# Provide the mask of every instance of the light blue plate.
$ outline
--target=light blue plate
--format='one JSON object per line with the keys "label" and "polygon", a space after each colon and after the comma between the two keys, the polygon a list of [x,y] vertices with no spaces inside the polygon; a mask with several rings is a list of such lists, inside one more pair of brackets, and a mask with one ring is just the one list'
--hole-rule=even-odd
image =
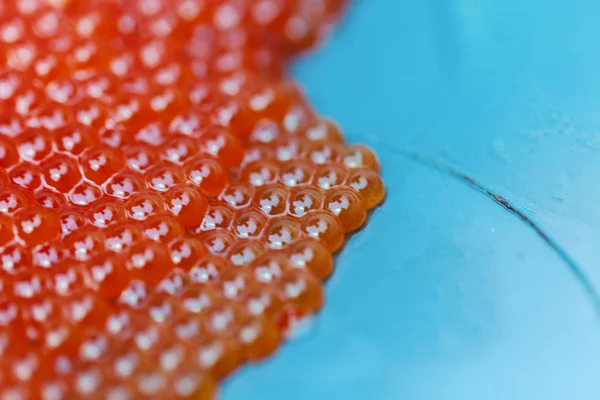
{"label": "light blue plate", "polygon": [[[336,274],[327,286],[328,302],[309,333],[289,343],[267,363],[246,368],[229,381],[221,394],[224,400],[364,399],[383,400],[600,400],[600,243],[600,4],[598,0],[357,0],[332,40],[315,55],[297,65],[295,72],[319,111],[339,121],[350,141],[370,144],[380,156],[389,193],[386,203],[374,212],[366,228],[354,236],[338,258]],[[505,200],[514,208],[512,212],[501,205]]]}

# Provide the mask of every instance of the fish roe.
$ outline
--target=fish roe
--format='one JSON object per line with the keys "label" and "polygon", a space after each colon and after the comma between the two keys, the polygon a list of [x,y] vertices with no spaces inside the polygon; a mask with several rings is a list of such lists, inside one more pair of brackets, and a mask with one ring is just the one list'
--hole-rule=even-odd
{"label": "fish roe", "polygon": [[0,285],[0,399],[213,399],[219,383],[245,363],[260,362],[277,350],[296,320],[317,312],[324,304],[324,282],[334,271],[334,254],[342,247],[346,235],[364,226],[369,210],[383,202],[385,191],[376,154],[363,145],[346,145],[338,125],[316,114],[298,86],[285,75],[291,57],[319,43],[341,13],[345,0],[57,0],[0,0]]}

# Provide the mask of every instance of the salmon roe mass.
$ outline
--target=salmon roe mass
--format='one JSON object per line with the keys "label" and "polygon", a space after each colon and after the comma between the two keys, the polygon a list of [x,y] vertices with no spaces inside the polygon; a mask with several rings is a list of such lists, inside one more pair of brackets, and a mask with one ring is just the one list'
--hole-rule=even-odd
{"label": "salmon roe mass", "polygon": [[334,271],[333,255],[342,247],[346,235],[364,225],[368,211],[381,203],[386,195],[376,155],[366,146],[346,145],[338,125],[315,114],[298,86],[286,76],[286,65],[294,55],[320,42],[341,12],[345,0],[0,0],[0,399],[22,400],[101,399],[213,399],[219,383],[244,363],[261,361],[276,351],[296,321],[317,312],[324,303],[323,283]]}

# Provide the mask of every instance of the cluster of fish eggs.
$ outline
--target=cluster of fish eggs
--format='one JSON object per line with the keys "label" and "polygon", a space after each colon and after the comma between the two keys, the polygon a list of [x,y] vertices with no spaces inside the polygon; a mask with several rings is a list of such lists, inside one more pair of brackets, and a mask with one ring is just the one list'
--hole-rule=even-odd
{"label": "cluster of fish eggs", "polygon": [[385,193],[376,156],[365,146],[345,144],[337,125],[316,115],[298,87],[284,75],[288,57],[315,44],[334,20],[344,2],[337,0],[92,0],[0,0],[0,273],[0,399],[209,399],[215,396],[217,383],[245,362],[262,360],[276,350],[293,322],[317,311],[323,305],[323,282],[333,271],[332,255],[342,247],[345,234],[361,228],[369,210],[382,202]]}

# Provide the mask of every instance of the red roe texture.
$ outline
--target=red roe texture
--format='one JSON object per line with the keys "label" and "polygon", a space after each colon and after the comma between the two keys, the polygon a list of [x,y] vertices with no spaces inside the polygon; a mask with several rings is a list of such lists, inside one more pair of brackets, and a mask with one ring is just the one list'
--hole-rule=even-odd
{"label": "red roe texture", "polygon": [[219,382],[244,363],[259,361],[275,352],[296,321],[317,312],[324,303],[323,283],[334,271],[333,255],[343,246],[345,235],[363,226],[369,210],[380,204],[386,195],[376,155],[364,145],[346,145],[338,125],[315,114],[298,87],[284,75],[289,57],[318,43],[342,10],[344,0],[90,0],[16,0],[0,3],[0,295],[0,399],[65,399],[88,398],[123,399],[213,399]]}

